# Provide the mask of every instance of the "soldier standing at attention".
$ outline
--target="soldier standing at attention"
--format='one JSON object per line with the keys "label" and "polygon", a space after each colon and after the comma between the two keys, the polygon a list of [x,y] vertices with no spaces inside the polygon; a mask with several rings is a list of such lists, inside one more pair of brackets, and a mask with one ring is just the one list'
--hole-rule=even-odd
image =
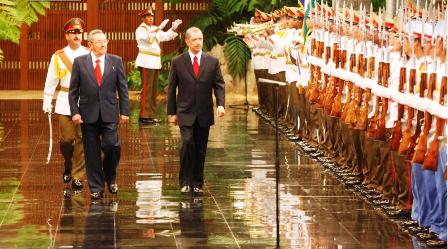
{"label": "soldier standing at attention", "polygon": [[81,45],[84,23],[82,19],[78,18],[72,18],[64,25],[65,35],[68,45],[62,49],[55,52],[52,56],[48,70],[45,84],[43,100],[43,111],[46,113],[52,112],[52,102],[53,96],[60,81],[60,90],[58,94],[55,106],[55,111],[58,115],[60,131],[60,151],[64,158],[64,165],[63,180],[66,184],[72,181],[72,187],[75,189],[82,189],[83,185],[82,181],[85,177],[85,165],[81,129],[79,125],[73,124],[68,100],[68,96],[72,66],[75,58],[90,53],[89,49]]}
{"label": "soldier standing at attention", "polygon": [[155,118],[156,100],[157,94],[159,73],[162,66],[161,61],[161,53],[160,42],[173,40],[178,35],[176,31],[182,21],[178,19],[172,23],[172,27],[168,31],[164,32],[163,29],[169,21],[169,19],[165,19],[159,26],[154,26],[154,13],[151,6],[143,11],[140,15],[143,21],[136,30],[136,38],[139,51],[134,65],[140,70],[142,80],[141,101],[141,108],[139,122],[144,125],[149,125],[161,122]]}

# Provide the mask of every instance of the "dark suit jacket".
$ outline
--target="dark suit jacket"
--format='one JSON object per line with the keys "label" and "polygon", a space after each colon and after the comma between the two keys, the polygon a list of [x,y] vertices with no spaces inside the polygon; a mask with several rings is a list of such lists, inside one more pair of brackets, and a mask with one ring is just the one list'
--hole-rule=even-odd
{"label": "dark suit jacket", "polygon": [[[69,100],[71,115],[80,114],[84,123],[93,123],[97,121],[100,113],[103,122],[119,123],[119,114],[129,116],[129,102],[127,82],[121,57],[109,54],[105,54],[105,61],[101,87],[98,86],[94,72],[94,67],[91,54],[89,54],[75,58],[71,75],[69,95]],[[119,98],[117,101],[117,92]]]}
{"label": "dark suit jacket", "polygon": [[[216,58],[203,52],[200,61],[200,70],[198,79],[195,79],[191,60],[188,52],[185,52],[172,60],[169,78],[169,83],[167,101],[167,115],[177,115],[179,126],[192,126],[197,118],[200,126],[210,126],[214,124],[214,118],[212,92],[214,91],[217,106],[225,106],[225,92],[224,81],[221,73],[219,60]],[[178,88],[177,99],[176,96],[176,89]]]}

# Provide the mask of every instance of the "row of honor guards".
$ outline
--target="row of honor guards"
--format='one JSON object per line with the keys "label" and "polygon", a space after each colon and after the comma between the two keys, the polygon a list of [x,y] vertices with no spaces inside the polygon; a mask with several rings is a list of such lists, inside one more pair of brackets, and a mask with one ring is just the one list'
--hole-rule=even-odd
{"label": "row of honor guards", "polygon": [[[338,174],[347,185],[357,190],[391,217],[404,219],[400,226],[431,247],[446,247],[447,233],[447,125],[448,109],[446,104],[448,67],[447,59],[448,27],[446,6],[434,6],[425,4],[397,3],[394,19],[386,18],[381,10],[376,13],[361,6],[357,11],[343,1],[332,8],[322,3],[313,2],[315,7],[306,11],[302,8],[288,7],[268,14],[257,10],[250,24],[234,24],[230,31],[242,36],[252,52],[252,64],[257,78],[267,78],[291,83],[289,87],[281,90],[279,111],[294,128],[288,138],[298,141],[302,148]],[[273,87],[258,84],[260,114],[273,113]]]}

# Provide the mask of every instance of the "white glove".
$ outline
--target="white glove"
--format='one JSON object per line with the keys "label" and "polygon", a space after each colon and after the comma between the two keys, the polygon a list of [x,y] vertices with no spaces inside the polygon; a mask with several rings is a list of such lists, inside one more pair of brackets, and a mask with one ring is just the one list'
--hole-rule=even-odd
{"label": "white glove", "polygon": [[159,30],[163,30],[169,21],[169,19],[165,19],[159,26]]}
{"label": "white glove", "polygon": [[52,96],[45,95],[44,97],[43,104],[43,111],[46,113],[52,112]]}
{"label": "white glove", "polygon": [[178,19],[173,22],[172,23],[172,28],[170,29],[174,30],[178,30],[177,29],[180,24],[182,24],[182,20]]}

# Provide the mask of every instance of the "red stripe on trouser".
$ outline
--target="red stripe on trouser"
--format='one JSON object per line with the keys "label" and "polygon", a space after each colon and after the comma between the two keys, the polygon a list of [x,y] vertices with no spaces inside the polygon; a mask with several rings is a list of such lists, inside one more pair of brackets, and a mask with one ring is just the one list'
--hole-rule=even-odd
{"label": "red stripe on trouser", "polygon": [[412,183],[411,172],[410,161],[408,160],[405,161],[406,168],[408,175],[408,193],[407,210],[410,210],[412,206]]}
{"label": "red stripe on trouser", "polygon": [[391,153],[390,157],[391,163],[392,173],[392,177],[393,181],[397,181],[396,168],[394,159]]}
{"label": "red stripe on trouser", "polygon": [[143,87],[142,85],[141,102],[141,109],[140,116],[144,116],[146,112],[146,96],[147,80],[147,76],[146,78],[147,71],[145,68],[141,68],[141,76]]}

